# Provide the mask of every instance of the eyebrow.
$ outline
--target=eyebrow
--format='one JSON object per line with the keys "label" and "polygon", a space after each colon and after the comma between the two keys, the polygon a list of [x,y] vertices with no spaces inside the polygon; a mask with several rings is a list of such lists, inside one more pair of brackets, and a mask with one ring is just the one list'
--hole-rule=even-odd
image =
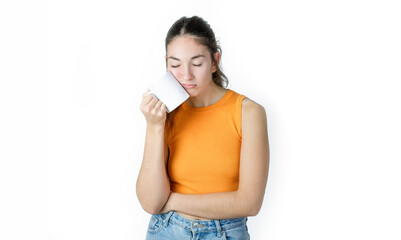
{"label": "eyebrow", "polygon": [[[206,57],[204,55],[198,54],[200,55],[193,56],[191,59],[191,60],[194,59],[201,57]],[[170,59],[171,59],[180,61],[181,60],[175,57],[171,56],[167,58]]]}

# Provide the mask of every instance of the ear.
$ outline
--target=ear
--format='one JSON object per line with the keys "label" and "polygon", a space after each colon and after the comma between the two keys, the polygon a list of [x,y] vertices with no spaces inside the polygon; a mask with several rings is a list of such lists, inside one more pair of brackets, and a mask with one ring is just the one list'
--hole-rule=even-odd
{"label": "ear", "polygon": [[214,52],[214,58],[216,62],[217,63],[213,64],[212,69],[212,73],[216,72],[217,70],[217,68],[219,64],[221,55],[220,52],[216,52],[215,54]]}

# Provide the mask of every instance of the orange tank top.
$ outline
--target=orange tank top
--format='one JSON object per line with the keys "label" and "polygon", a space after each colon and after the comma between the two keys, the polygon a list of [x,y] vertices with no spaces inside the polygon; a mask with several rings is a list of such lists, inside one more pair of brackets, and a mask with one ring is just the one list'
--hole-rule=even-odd
{"label": "orange tank top", "polygon": [[234,191],[238,189],[239,179],[240,153],[242,136],[241,135],[241,114],[242,100],[246,97],[228,89],[225,94],[217,103],[204,107],[195,107],[191,106],[185,102],[174,111],[167,122],[165,136],[169,151],[168,163],[167,168],[170,179],[170,185],[173,192],[188,194],[197,194],[219,192]]}

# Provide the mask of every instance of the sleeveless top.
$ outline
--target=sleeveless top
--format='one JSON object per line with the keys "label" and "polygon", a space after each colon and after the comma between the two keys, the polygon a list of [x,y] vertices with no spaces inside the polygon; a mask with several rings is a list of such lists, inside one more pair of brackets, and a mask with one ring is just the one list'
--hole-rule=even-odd
{"label": "sleeveless top", "polygon": [[167,168],[170,181],[171,191],[186,194],[198,194],[218,192],[234,191],[238,189],[239,179],[240,154],[242,137],[241,132],[241,122],[242,100],[246,97],[228,89],[225,94],[217,103],[204,107],[195,107],[191,106],[185,102],[181,105],[170,115],[165,128],[165,140],[167,143],[169,154],[167,164]]}

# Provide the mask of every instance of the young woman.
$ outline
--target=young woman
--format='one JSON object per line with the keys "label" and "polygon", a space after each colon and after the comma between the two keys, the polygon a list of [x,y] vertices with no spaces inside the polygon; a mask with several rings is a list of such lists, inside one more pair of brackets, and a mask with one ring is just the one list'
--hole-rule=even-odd
{"label": "young woman", "polygon": [[221,49],[209,24],[200,17],[194,16],[190,18],[182,17],[173,24],[166,37],[166,67],[186,90],[190,96],[184,103],[172,112],[166,115],[166,106],[147,92],[144,93],[140,108],[147,122],[145,146],[142,165],[138,176],[136,189],[138,198],[144,210],[152,215],[147,232],[147,239],[250,239],[246,223],[249,216],[256,216],[262,206],[268,174],[269,162],[269,150],[266,114],[262,106],[240,94],[227,88],[227,79],[220,68]]}

